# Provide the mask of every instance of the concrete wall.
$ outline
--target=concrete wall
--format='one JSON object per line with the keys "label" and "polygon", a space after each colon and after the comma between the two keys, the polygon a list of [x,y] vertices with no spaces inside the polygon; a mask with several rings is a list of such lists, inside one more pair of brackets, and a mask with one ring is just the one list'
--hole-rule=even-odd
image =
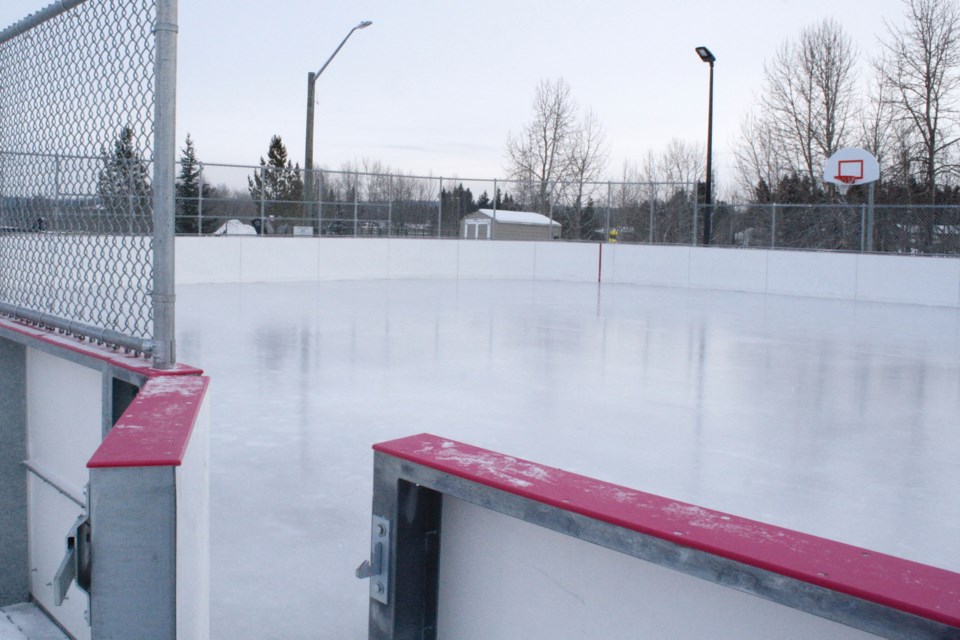
{"label": "concrete wall", "polygon": [[379,279],[503,279],[617,283],[710,289],[954,307],[960,309],[960,259],[895,255],[731,249],[707,247],[545,242],[480,242],[472,240],[332,238],[178,237],[177,242],[177,283],[182,284],[242,282],[268,282]]}

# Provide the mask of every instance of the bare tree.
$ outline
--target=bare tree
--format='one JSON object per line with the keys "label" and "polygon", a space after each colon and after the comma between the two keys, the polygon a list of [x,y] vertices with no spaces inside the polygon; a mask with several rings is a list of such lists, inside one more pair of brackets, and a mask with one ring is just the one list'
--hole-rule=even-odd
{"label": "bare tree", "polygon": [[576,126],[577,108],[569,86],[561,77],[555,80],[546,79],[541,81],[536,90],[533,103],[533,120],[526,125],[518,137],[509,136],[507,142],[507,153],[509,157],[511,177],[534,188],[536,192],[537,205],[543,214],[549,213],[549,196],[552,185],[561,178],[565,170],[566,153],[565,149]]}
{"label": "bare tree", "polygon": [[705,150],[701,145],[683,141],[677,138],[672,138],[668,143],[658,162],[658,182],[674,183],[680,185],[695,185],[705,174]]}
{"label": "bare tree", "polygon": [[847,133],[856,94],[854,88],[854,67],[857,55],[851,42],[839,24],[830,18],[803,29],[797,42],[784,42],[772,61],[765,65],[766,88],[762,102],[781,147],[791,161],[791,169],[802,175],[808,176],[812,183],[817,181],[822,161],[840,147]]}
{"label": "bare tree", "polygon": [[782,176],[789,172],[791,168],[785,151],[771,120],[751,112],[741,121],[740,140],[734,151],[734,160],[737,176],[737,184],[741,196],[749,200],[756,196],[757,189],[764,185],[772,191]]}
{"label": "bare tree", "polygon": [[585,227],[593,221],[582,219],[585,206],[592,198],[597,187],[596,183],[605,171],[609,155],[602,126],[594,113],[590,111],[585,114],[571,133],[565,147],[565,171],[562,177],[565,187],[569,192],[571,211],[568,223],[574,239],[580,239]]}
{"label": "bare tree", "polygon": [[928,191],[931,203],[935,203],[937,177],[947,168],[946,157],[957,142],[957,104],[960,85],[960,32],[960,9],[955,0],[905,0],[906,22],[904,26],[887,25],[887,39],[880,42],[886,56],[881,67],[898,118],[908,124],[913,138],[914,155],[922,167],[920,176]]}

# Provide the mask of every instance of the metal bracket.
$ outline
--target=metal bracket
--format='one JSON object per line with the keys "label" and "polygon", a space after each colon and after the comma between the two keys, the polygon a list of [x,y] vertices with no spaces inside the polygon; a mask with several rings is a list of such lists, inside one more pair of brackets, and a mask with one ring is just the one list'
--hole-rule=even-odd
{"label": "metal bracket", "polygon": [[363,562],[356,570],[356,577],[360,579],[370,578],[370,597],[384,604],[389,604],[390,567],[390,538],[391,528],[390,523],[387,519],[377,516],[372,516],[370,559]]}
{"label": "metal bracket", "polygon": [[70,585],[75,581],[80,589],[89,594],[91,569],[90,536],[90,523],[87,515],[81,515],[71,528],[66,539],[66,553],[54,577],[53,584],[55,605],[60,606],[65,598]]}

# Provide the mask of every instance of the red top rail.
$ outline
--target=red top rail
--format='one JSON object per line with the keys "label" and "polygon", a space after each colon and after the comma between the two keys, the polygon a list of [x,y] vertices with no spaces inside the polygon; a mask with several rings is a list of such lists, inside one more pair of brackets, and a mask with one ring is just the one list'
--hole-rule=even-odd
{"label": "red top rail", "polygon": [[374,445],[376,451],[548,505],[668,541],[956,627],[960,627],[960,574],[841,543],[642,492],[427,434],[422,434]]}

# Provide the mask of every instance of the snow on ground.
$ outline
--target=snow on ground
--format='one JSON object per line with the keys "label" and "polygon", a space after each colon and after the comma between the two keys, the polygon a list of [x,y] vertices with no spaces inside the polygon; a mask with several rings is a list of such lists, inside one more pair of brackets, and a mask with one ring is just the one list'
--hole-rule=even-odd
{"label": "snow on ground", "polygon": [[613,285],[530,282],[365,281],[299,284],[193,285],[178,288],[178,358],[211,374],[212,621],[215,638],[260,637],[366,638],[367,587],[352,574],[368,552],[373,443],[425,431],[652,493],[960,571],[960,503],[954,494],[960,483],[960,429],[960,321],[957,310],[751,294]]}

